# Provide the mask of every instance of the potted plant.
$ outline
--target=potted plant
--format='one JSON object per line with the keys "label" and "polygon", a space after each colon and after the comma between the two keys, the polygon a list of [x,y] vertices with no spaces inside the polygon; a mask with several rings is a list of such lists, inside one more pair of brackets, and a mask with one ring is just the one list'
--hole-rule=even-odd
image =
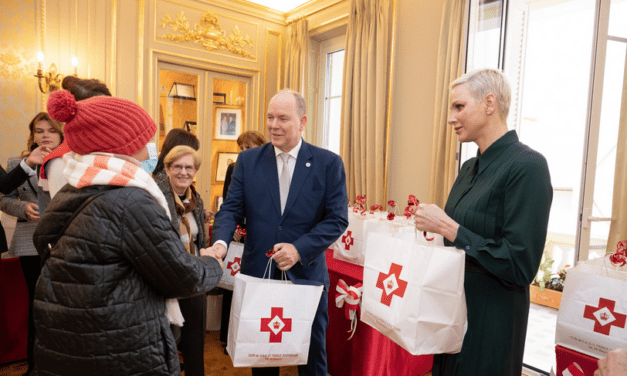
{"label": "potted plant", "polygon": [[551,270],[554,260],[546,258],[541,264],[539,270],[530,287],[530,298],[531,302],[558,309],[561,301],[561,296],[567,272],[564,268],[554,275]]}

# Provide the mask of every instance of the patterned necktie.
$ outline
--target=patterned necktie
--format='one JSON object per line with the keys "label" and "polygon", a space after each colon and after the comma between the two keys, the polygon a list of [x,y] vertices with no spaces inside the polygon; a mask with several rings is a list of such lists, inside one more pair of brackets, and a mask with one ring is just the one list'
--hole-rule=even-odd
{"label": "patterned necktie", "polygon": [[280,192],[281,214],[283,214],[286,204],[290,186],[290,180],[289,172],[288,163],[290,156],[288,153],[283,153],[279,155],[283,161],[283,165],[280,177],[279,178]]}

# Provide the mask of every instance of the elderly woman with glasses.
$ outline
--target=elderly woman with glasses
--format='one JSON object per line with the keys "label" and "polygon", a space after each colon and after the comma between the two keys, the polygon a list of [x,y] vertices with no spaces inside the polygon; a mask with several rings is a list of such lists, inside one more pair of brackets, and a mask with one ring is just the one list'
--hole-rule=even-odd
{"label": "elderly woman with glasses", "polygon": [[[159,187],[163,192],[169,207],[173,225],[188,252],[197,256],[200,249],[207,247],[207,242],[203,218],[203,201],[192,184],[201,162],[199,154],[191,146],[179,145],[172,148],[164,160],[165,172],[168,179],[158,182]],[[183,357],[186,376],[204,375],[204,340],[206,324],[207,294],[201,294],[196,296],[179,300],[180,309],[185,321],[181,331],[180,347]]]}

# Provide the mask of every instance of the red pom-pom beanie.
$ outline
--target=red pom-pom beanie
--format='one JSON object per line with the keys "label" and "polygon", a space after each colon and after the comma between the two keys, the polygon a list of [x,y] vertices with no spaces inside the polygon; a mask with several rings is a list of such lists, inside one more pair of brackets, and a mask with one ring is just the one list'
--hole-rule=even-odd
{"label": "red pom-pom beanie", "polygon": [[132,102],[124,99],[106,96],[98,96],[77,102],[69,92],[64,90],[52,92],[47,103],[47,109],[51,118],[65,123],[64,128],[65,137],[71,150],[79,154],[87,154],[93,152],[102,152],[132,156],[142,149],[154,135],[156,131],[156,125],[154,121],[143,108]]}

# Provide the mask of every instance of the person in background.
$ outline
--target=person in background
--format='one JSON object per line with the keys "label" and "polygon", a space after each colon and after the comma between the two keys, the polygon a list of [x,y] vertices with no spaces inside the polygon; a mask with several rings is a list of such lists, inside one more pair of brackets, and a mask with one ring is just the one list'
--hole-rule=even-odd
{"label": "person in background", "polygon": [[619,348],[609,352],[606,357],[599,359],[597,363],[599,368],[594,372],[594,376],[627,376],[627,349]]}
{"label": "person in background", "polygon": [[435,205],[420,204],[415,210],[416,230],[442,234],[446,244],[466,252],[465,281],[468,325],[461,352],[454,354],[435,354],[432,376],[477,375],[521,376],[529,307],[529,286],[537,272],[545,245],[549,215],[553,194],[548,166],[545,157],[519,141],[515,130],[508,131],[507,120],[511,96],[509,84],[503,73],[492,69],[482,69],[464,75],[451,83],[450,114],[448,122],[454,128],[460,142],[475,142],[479,148],[477,156],[464,163],[452,187],[444,211]]}
{"label": "person in background", "polygon": [[[28,294],[28,313],[27,358],[28,367],[27,376],[34,370],[33,352],[35,333],[33,318],[33,305],[35,285],[40,274],[40,266],[41,260],[35,249],[32,239],[35,228],[40,218],[38,200],[47,204],[50,200],[49,194],[41,189],[38,184],[38,178],[35,173],[22,185],[8,194],[0,197],[0,210],[18,218],[9,250],[10,255],[19,258],[22,271],[26,283]],[[62,124],[57,121],[52,120],[46,112],[40,112],[29,122],[29,135],[26,149],[21,156],[9,159],[8,170],[20,169],[19,165],[21,158],[28,157],[33,150],[40,146],[52,151],[57,148],[63,140]]]}
{"label": "person in background", "polygon": [[[66,142],[62,142],[60,146],[53,152],[46,156],[42,165],[39,183],[42,187],[44,191],[48,191],[51,199],[67,182],[63,174],[63,169],[64,165],[62,157],[70,151],[69,147]],[[73,76],[66,76],[62,82],[62,88],[69,91],[74,97],[76,101],[84,100],[96,96],[112,96],[105,84],[96,79],[83,79]],[[40,216],[46,210],[47,203],[39,201]]]}
{"label": "person in background", "polygon": [[[194,150],[198,151],[200,147],[200,142],[195,135],[183,129],[175,128],[168,132],[161,148],[156,166],[152,174],[153,177],[157,183],[168,180],[167,176],[164,169],[165,166],[164,161],[166,156],[175,146],[182,145],[191,146]],[[207,223],[211,221],[214,217],[214,212],[204,207],[205,216],[204,217],[204,222]]]}
{"label": "person in background", "polygon": [[204,294],[217,284],[222,274],[222,262],[212,250],[199,249],[200,258],[187,252],[171,222],[170,211],[163,193],[149,174],[142,169],[140,162],[148,159],[147,143],[155,135],[156,125],[144,109],[133,102],[115,97],[101,96],[77,102],[69,92],[61,90],[50,94],[47,107],[51,117],[65,123],[64,130],[71,152],[64,155],[64,173],[68,183],[52,199],[34,234],[35,247],[42,258],[43,266],[35,291],[34,317],[37,334],[35,345],[35,373],[42,376],[71,374],[82,375],[180,375],[178,356],[168,317],[171,312],[166,307],[166,299],[181,298]]}
{"label": "person in background", "polygon": [[[7,194],[16,189],[21,185],[28,180],[29,176],[36,174],[35,167],[43,162],[44,157],[48,154],[49,150],[46,146],[40,146],[32,151],[27,158],[23,159],[19,164],[19,168],[15,168],[8,172],[0,165],[0,193]],[[7,252],[8,250],[6,235],[2,225],[0,222],[0,254]]]}
{"label": "person in background", "polygon": [[[223,296],[221,320],[220,339],[226,352],[226,345],[228,337],[228,332],[230,316],[230,311],[232,300],[233,292],[229,290],[223,289]],[[239,136],[237,140],[238,147],[243,151],[264,145],[266,141],[264,137],[260,132],[254,131],[246,131]],[[223,190],[223,202],[226,200],[235,164],[236,163],[231,163],[227,168]],[[236,232],[233,237],[234,241],[239,242],[241,239],[241,235]],[[239,224],[241,228],[245,229],[247,224],[243,221]]]}
{"label": "person in background", "polygon": [[[267,125],[271,143],[244,151],[239,154],[226,201],[222,205],[216,217],[213,229],[213,248],[219,256],[224,257],[237,225],[245,219],[247,224],[247,233],[241,265],[241,274],[262,278],[268,262],[267,251],[273,249],[270,276],[279,280],[283,270],[292,282],[325,285],[313,323],[307,364],[298,367],[300,375],[327,376],[326,329],[328,325],[328,314],[327,310],[329,279],[325,258],[326,249],[342,234],[348,225],[347,199],[345,170],[341,158],[336,154],[309,144],[302,140],[302,134],[307,124],[306,103],[302,95],[290,90],[283,90],[275,95],[270,101],[267,114]],[[279,367],[253,368],[253,375],[279,375]]]}
{"label": "person in background", "polygon": [[[200,156],[191,146],[179,145],[172,148],[164,159],[165,172],[168,180],[159,181],[158,185],[166,199],[172,219],[172,223],[186,249],[190,254],[197,255],[200,249],[207,247],[207,236],[203,222],[204,212],[202,199],[193,186],[193,180],[201,164]],[[179,345],[183,356],[185,375],[190,376],[204,375],[204,343],[207,313],[207,294],[201,294],[196,296],[179,300],[180,308],[185,321],[181,331],[181,337]]]}

